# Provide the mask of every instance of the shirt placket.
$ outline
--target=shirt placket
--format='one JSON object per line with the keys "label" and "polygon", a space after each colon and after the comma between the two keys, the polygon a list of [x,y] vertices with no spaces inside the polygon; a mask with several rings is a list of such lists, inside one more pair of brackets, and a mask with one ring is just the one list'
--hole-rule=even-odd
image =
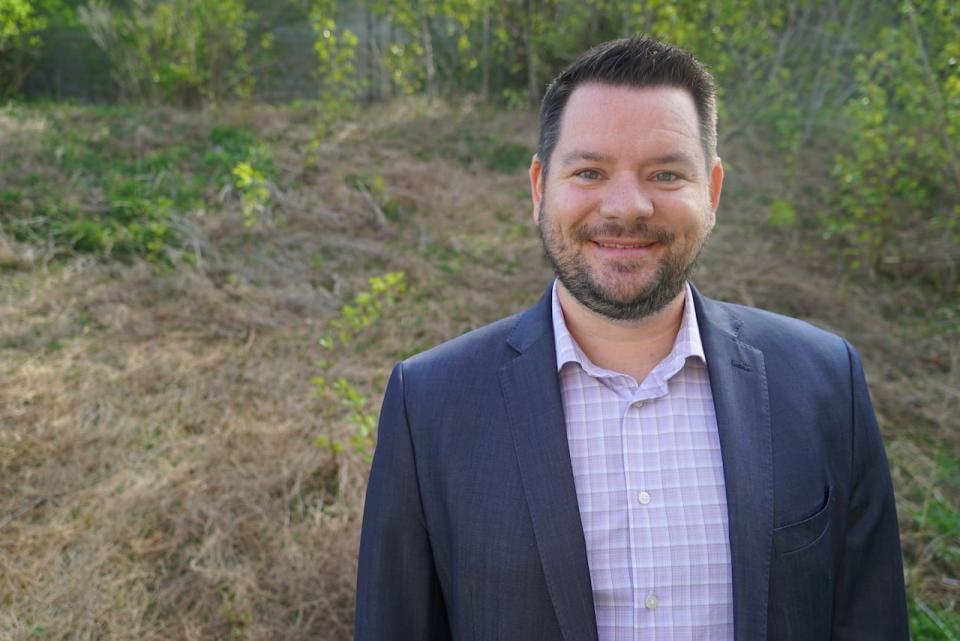
{"label": "shirt placket", "polygon": [[634,641],[647,637],[655,626],[652,615],[657,607],[653,589],[657,581],[655,551],[652,536],[652,528],[656,514],[653,497],[649,491],[652,480],[639,454],[649,448],[643,428],[643,408],[650,400],[633,385],[631,389],[621,390],[621,415],[620,419],[621,449],[623,456],[626,509],[628,519],[630,552],[632,561],[632,602]]}

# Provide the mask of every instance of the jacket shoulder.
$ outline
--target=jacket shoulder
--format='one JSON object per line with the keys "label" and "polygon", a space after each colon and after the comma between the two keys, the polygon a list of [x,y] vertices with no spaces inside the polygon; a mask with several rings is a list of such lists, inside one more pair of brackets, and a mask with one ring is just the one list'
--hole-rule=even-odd
{"label": "jacket shoulder", "polygon": [[522,314],[518,313],[470,331],[408,358],[402,364],[406,376],[442,371],[452,373],[463,368],[475,369],[487,365],[504,361],[512,351],[507,342],[507,338],[516,326]]}
{"label": "jacket shoulder", "polygon": [[731,316],[743,320],[743,332],[752,335],[770,335],[778,340],[788,336],[799,342],[810,343],[827,342],[835,345],[844,342],[843,338],[832,332],[817,326],[809,322],[774,312],[732,303],[718,302],[717,304],[728,309]]}
{"label": "jacket shoulder", "polygon": [[730,328],[737,341],[758,348],[766,354],[782,360],[787,363],[802,364],[820,368],[825,367],[838,368],[842,371],[848,370],[853,348],[843,337],[805,321],[769,311],[746,306],[707,299],[711,317],[716,318],[719,314],[724,317],[723,325]]}

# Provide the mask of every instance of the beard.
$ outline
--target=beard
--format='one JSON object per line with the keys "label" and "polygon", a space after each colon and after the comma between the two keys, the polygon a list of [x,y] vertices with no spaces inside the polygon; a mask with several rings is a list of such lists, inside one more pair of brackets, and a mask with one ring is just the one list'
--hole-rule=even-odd
{"label": "beard", "polygon": [[[619,292],[600,283],[583,254],[567,244],[550,224],[549,217],[544,209],[545,197],[538,213],[538,227],[545,255],[561,283],[585,307],[606,318],[619,321],[636,321],[650,316],[663,309],[678,296],[695,268],[700,254],[710,231],[709,227],[704,229],[694,246],[687,252],[676,246],[676,235],[663,230],[656,230],[639,220],[626,226],[609,221],[592,227],[582,226],[574,229],[571,236],[574,245],[590,242],[592,238],[619,238],[657,243],[668,250],[644,286],[633,292]],[[612,262],[606,267],[622,275],[635,274],[639,280],[646,265],[626,262]]]}

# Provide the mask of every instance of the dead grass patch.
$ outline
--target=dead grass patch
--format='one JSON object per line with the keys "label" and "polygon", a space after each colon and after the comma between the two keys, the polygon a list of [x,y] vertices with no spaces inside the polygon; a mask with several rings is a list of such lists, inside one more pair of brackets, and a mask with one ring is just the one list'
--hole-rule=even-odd
{"label": "dead grass patch", "polygon": [[[319,147],[310,147],[310,112],[270,108],[236,109],[225,116],[234,124],[250,123],[273,147],[280,171],[272,216],[246,229],[237,203],[225,196],[223,210],[192,220],[190,245],[200,259],[195,264],[101,263],[82,258],[60,263],[25,261],[20,269],[0,271],[0,556],[0,639],[351,639],[355,558],[367,465],[346,455],[335,460],[311,443],[321,433],[347,438],[351,427],[338,412],[324,412],[309,383],[321,351],[315,343],[331,316],[375,275],[404,270],[412,290],[355,347],[337,354],[331,372],[346,377],[371,399],[379,399],[394,361],[528,305],[544,290],[549,277],[531,221],[525,173],[497,174],[462,160],[457,136],[464,132],[534,146],[531,116],[437,103],[406,101],[373,109]],[[772,235],[763,225],[765,213],[745,191],[728,198],[697,281],[706,294],[798,315],[851,337],[864,354],[880,417],[892,453],[915,588],[944,604],[956,599],[955,568],[929,555],[929,539],[911,527],[939,449],[957,457],[956,386],[956,338],[909,330],[893,311],[906,292],[844,281],[796,239]],[[345,177],[362,172],[379,176],[399,216],[384,225]],[[172,113],[156,116],[177,122],[184,132],[207,130],[215,116]],[[728,149],[735,166],[750,167],[756,150]],[[756,189],[777,190],[776,177],[765,174]]]}

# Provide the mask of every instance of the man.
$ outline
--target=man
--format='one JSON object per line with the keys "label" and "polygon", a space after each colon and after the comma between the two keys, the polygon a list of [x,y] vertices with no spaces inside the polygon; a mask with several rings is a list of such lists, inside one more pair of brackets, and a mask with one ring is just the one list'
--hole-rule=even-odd
{"label": "man", "polygon": [[395,367],[386,393],[367,495],[359,561],[356,632],[358,640],[514,640],[905,641],[908,637],[898,531],[891,480],[858,355],[844,340],[796,320],[704,298],[686,280],[714,223],[724,177],[716,146],[714,87],[710,76],[690,54],[650,38],[611,41],[587,52],[551,84],[542,103],[540,141],[530,169],[534,218],[558,279],[535,307],[413,357]]}

